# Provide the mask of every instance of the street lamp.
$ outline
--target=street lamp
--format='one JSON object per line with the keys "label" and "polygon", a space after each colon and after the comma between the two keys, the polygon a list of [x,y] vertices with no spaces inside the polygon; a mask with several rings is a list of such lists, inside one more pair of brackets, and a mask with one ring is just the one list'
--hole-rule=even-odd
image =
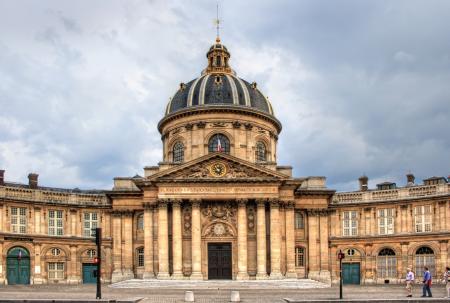
{"label": "street lamp", "polygon": [[342,259],[346,258],[345,257],[345,254],[344,254],[341,249],[338,254],[339,265],[340,281],[340,299],[343,299],[343,284],[342,267]]}

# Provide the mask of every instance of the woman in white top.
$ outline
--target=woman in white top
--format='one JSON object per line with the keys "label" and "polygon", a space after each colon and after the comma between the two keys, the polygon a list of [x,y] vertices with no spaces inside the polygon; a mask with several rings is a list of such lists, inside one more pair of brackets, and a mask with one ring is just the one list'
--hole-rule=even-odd
{"label": "woman in white top", "polygon": [[414,278],[414,274],[411,269],[412,268],[407,268],[406,283],[406,288],[408,293],[407,297],[412,297],[412,286],[414,282],[415,276]]}

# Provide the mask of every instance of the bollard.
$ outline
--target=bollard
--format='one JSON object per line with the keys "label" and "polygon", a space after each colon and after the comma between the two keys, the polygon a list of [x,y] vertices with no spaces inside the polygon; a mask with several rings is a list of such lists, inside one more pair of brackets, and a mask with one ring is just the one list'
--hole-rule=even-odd
{"label": "bollard", "polygon": [[193,291],[186,291],[185,294],[185,302],[195,302],[194,295]]}
{"label": "bollard", "polygon": [[239,291],[231,291],[231,302],[241,302],[240,299],[240,295]]}

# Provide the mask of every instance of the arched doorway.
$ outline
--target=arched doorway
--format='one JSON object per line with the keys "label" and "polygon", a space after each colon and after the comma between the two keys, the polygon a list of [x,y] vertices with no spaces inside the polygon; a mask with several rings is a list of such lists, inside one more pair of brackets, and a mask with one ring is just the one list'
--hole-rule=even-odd
{"label": "arched doorway", "polygon": [[30,284],[30,257],[29,252],[25,248],[21,247],[14,247],[9,250],[7,257],[7,279],[9,285],[20,284]]}

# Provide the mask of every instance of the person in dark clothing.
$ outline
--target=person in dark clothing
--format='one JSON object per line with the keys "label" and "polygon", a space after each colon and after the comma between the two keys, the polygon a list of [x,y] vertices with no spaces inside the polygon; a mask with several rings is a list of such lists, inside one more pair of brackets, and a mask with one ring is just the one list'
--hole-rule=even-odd
{"label": "person in dark clothing", "polygon": [[427,297],[426,293],[427,295],[428,293],[428,297],[432,297],[431,289],[431,285],[432,277],[428,267],[425,266],[424,268],[423,281],[423,293],[422,297]]}

